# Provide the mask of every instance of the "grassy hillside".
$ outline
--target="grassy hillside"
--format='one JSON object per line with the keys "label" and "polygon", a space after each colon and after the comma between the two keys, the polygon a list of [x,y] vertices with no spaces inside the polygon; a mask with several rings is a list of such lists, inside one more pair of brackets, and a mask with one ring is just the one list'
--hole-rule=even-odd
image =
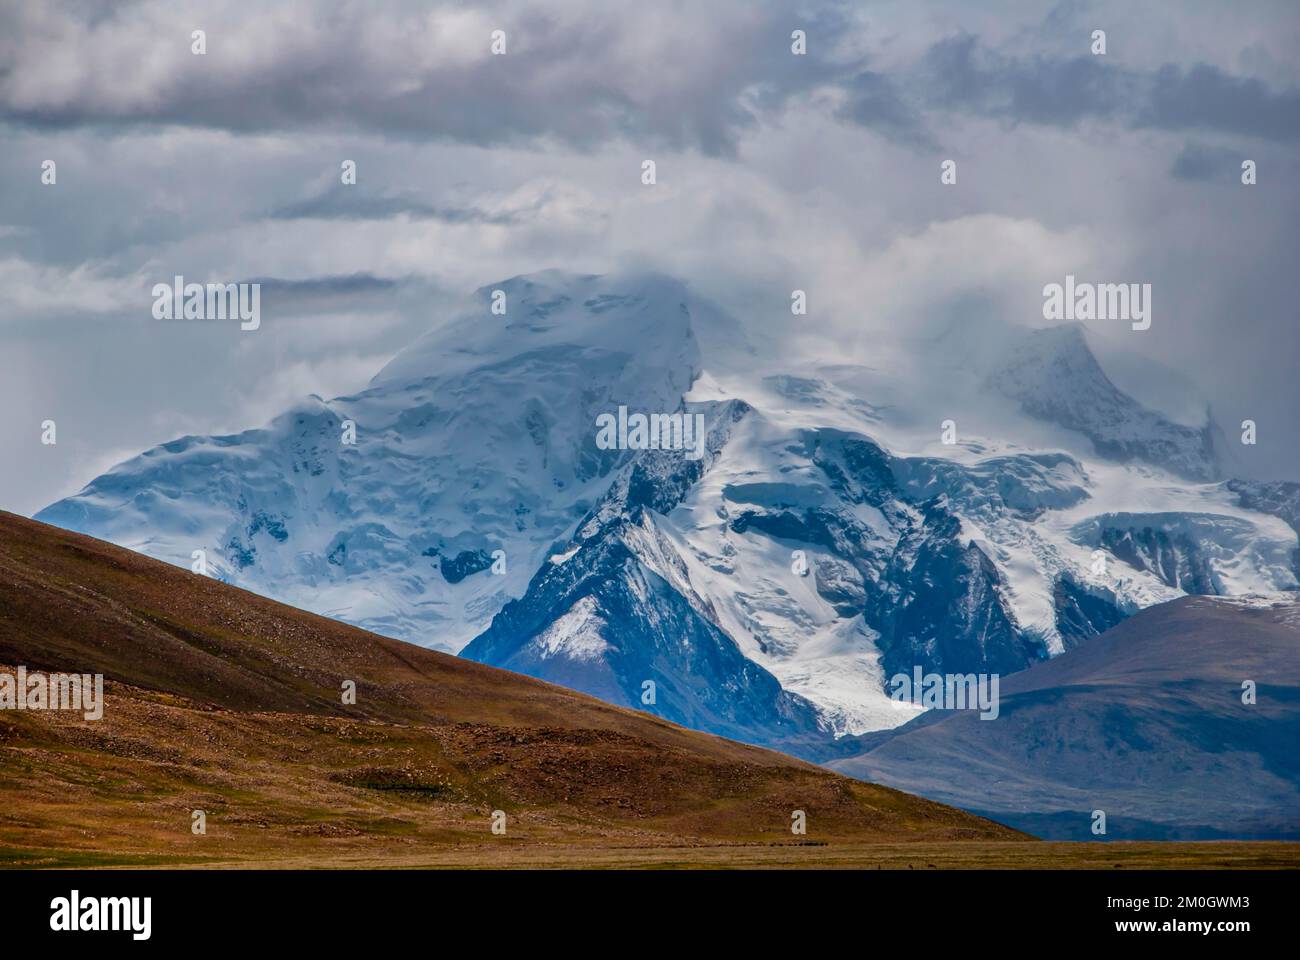
{"label": "grassy hillside", "polygon": [[[595,862],[620,850],[699,850],[724,845],[783,846],[796,862],[801,851],[878,844],[1023,840],[1009,829],[943,805],[840,776],[776,753],[712,737],[550,685],[354,629],[95,540],[7,514],[0,514],[0,668],[105,674],[104,719],[57,711],[0,711],[0,862],[11,865],[207,863],[226,862],[332,866],[352,863],[473,865],[531,861]],[[807,835],[791,835],[791,813],[806,811]],[[207,834],[191,833],[193,810],[206,812]],[[504,837],[489,830],[494,809],[507,815]],[[342,704],[342,684],[356,682],[357,704]]]}

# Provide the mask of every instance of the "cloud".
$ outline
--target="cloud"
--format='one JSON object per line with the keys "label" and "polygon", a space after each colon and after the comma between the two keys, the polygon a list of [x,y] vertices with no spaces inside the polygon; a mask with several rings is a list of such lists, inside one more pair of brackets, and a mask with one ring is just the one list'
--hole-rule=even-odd
{"label": "cloud", "polygon": [[1170,175],[1181,180],[1207,182],[1215,181],[1226,182],[1236,182],[1240,176],[1242,156],[1240,151],[1234,151],[1224,148],[1189,142],[1184,147],[1170,166]]}
{"label": "cloud", "polygon": [[1138,109],[1135,120],[1138,126],[1172,130],[1204,129],[1281,141],[1300,140],[1300,91],[1271,92],[1258,79],[1229,76],[1216,67],[1199,63],[1187,71],[1172,65],[1163,66],[1150,78],[1146,99]]}
{"label": "cloud", "polygon": [[[41,129],[175,125],[249,132],[329,130],[495,146],[555,142],[586,151],[615,140],[730,156],[747,130],[792,108],[815,108],[817,91],[834,91],[838,117],[920,150],[932,149],[925,111],[973,111],[1011,121],[1069,127],[1091,118],[1139,128],[1216,131],[1290,142],[1300,136],[1300,90],[1271,88],[1257,77],[1231,75],[1218,63],[1165,63],[1139,70],[1115,56],[1065,55],[1043,48],[1043,24],[1033,30],[1040,53],[1010,53],[966,30],[942,37],[916,58],[883,69],[871,60],[889,60],[889,46],[864,50],[858,33],[881,33],[879,23],[837,3],[810,4],[794,12],[776,4],[715,0],[703,16],[667,15],[651,6],[583,0],[543,5],[508,1],[473,10],[457,4],[395,3],[378,12],[362,0],[270,0],[261,4],[148,2],[104,8],[26,1],[7,5],[0,22],[0,119]],[[379,216],[421,211],[409,198],[371,196],[368,201]],[[791,27],[796,24],[810,36],[808,54],[796,57],[790,50]],[[1055,31],[1078,30],[1078,17],[1049,13]],[[489,46],[494,29],[506,33],[507,54],[494,57]],[[207,53],[191,53],[191,32],[206,31]],[[418,215],[455,216],[458,211],[433,208]]]}
{"label": "cloud", "polygon": [[246,426],[261,426],[313,394],[328,399],[351,394],[365,387],[377,371],[391,359],[391,354],[375,353],[339,352],[311,359],[296,360],[278,365],[268,372],[257,392],[242,395],[240,403],[231,414],[231,422]]}
{"label": "cloud", "polygon": [[403,216],[415,219],[429,219],[451,224],[482,224],[500,226],[510,226],[534,219],[551,201],[550,193],[542,193],[526,206],[494,210],[479,206],[438,206],[412,194],[373,192],[358,186],[340,184],[313,196],[277,207],[266,214],[269,219],[385,220]]}
{"label": "cloud", "polygon": [[[29,1],[8,5],[0,20],[0,118],[41,127],[142,124],[197,125],[245,132],[296,129],[348,129],[416,139],[446,139],[486,146],[546,138],[587,149],[615,137],[728,154],[758,109],[771,109],[825,79],[826,66],[818,56],[794,57],[789,50],[790,19],[779,6],[724,0],[709,4],[707,28],[698,17],[673,16],[655,6],[586,0],[561,4],[498,3],[475,11],[455,3],[385,5],[381,12],[362,0],[330,0],[316,5],[280,0],[257,4],[150,2],[100,9]],[[799,20],[811,27],[840,20],[832,9]],[[203,28],[208,51],[201,56],[191,53],[191,32]],[[489,48],[494,30],[506,32],[506,55],[494,56]]]}
{"label": "cloud", "polygon": [[352,311],[365,308],[384,309],[393,302],[393,296],[403,281],[394,278],[378,277],[368,273],[298,279],[286,279],[270,277],[251,277],[246,282],[260,284],[261,306],[268,317],[275,316]]}
{"label": "cloud", "polygon": [[144,296],[144,277],[140,274],[128,277],[115,276],[100,263],[86,263],[70,268],[33,263],[20,256],[0,257],[0,320],[31,316],[41,316],[68,311],[95,314],[106,313],[136,305],[147,311],[149,301]]}
{"label": "cloud", "polygon": [[1026,58],[1004,55],[983,45],[975,35],[963,34],[939,41],[924,55],[920,71],[927,84],[926,102],[933,108],[957,111],[972,111],[1017,122],[1070,128],[1089,118],[1136,128],[1178,131],[1213,131],[1287,142],[1300,138],[1300,90],[1271,91],[1258,79],[1229,76],[1216,66],[1201,63],[1185,68],[1169,63],[1153,71],[1137,71],[1112,62],[1105,56],[1036,57]]}
{"label": "cloud", "polygon": [[843,85],[847,96],[836,113],[841,118],[877,132],[895,141],[927,149],[932,148],[934,142],[925,129],[920,115],[905,101],[896,87],[889,79],[875,72],[865,70],[858,73]]}

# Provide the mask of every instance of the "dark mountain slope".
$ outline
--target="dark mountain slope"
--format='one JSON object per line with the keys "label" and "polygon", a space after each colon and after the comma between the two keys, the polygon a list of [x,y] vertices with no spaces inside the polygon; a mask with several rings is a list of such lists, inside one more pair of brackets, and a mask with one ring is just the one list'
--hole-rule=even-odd
{"label": "dark mountain slope", "polygon": [[[834,769],[931,797],[1052,838],[1091,839],[1091,812],[1105,810],[1109,838],[1300,838],[1300,606],[1294,599],[1270,601],[1187,597],[1148,609],[1059,657],[1002,679],[1000,716],[986,721],[967,711],[932,711],[897,729],[860,738],[858,755],[831,763]],[[1250,706],[1242,701],[1243,681],[1254,681],[1258,701]]]}

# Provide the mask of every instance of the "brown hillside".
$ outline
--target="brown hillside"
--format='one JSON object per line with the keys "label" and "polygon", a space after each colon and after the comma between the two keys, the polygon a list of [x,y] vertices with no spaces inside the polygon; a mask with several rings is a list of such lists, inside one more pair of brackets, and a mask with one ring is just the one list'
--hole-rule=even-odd
{"label": "brown hillside", "polygon": [[[560,843],[594,848],[1019,839],[1023,835],[960,811],[886,788],[854,781],[773,752],[713,737],[548,684],[372,634],[286,606],[117,547],[0,512],[0,669],[105,674],[105,717],[92,722],[72,712],[0,710],[0,864],[306,861],[324,866],[351,860],[418,862],[502,863],[502,852]],[[496,808],[508,813],[507,836],[492,835],[489,815]],[[807,836],[791,836],[791,811],[807,811]],[[357,705],[343,706],[339,692],[346,679],[357,683]],[[207,835],[191,834],[191,810],[206,811]]]}

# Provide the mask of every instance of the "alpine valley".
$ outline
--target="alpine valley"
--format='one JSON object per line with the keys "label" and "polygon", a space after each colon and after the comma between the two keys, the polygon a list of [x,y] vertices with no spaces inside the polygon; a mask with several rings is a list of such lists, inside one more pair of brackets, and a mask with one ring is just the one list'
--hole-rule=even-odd
{"label": "alpine valley", "polygon": [[[306,399],[265,426],[232,436],[183,436],[126,461],[35,518],[188,567],[202,549],[211,575],[250,591],[376,632],[557,683],[704,731],[835,763],[862,737],[915,720],[920,709],[890,700],[886,679],[899,672],[1010,674],[1070,653],[1143,609],[1188,595],[1241,596],[1297,590],[1300,485],[1233,480],[1227,440],[1204,405],[1162,403],[1154,386],[1164,376],[1078,323],[1033,330],[990,320],[957,322],[937,337],[881,343],[868,357],[771,357],[737,318],[661,274],[585,276],[550,271],[487,285],[392,360],[356,396]],[[623,449],[597,443],[598,421],[623,409],[704,424],[703,448]],[[493,290],[506,292],[506,316],[490,311]],[[340,442],[351,420],[356,443]]]}

